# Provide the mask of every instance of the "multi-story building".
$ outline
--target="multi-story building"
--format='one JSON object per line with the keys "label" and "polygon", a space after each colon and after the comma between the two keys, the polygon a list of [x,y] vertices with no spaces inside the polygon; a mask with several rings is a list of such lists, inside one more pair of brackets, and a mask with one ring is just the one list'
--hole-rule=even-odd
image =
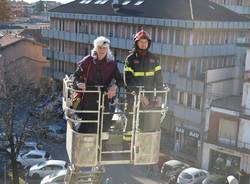
{"label": "multi-story building", "polygon": [[[238,75],[233,79],[230,75],[226,84],[227,88],[222,88],[218,96],[207,94],[207,85],[206,74],[209,69],[226,68],[236,68],[242,69],[245,53],[243,48],[238,48],[235,44],[237,40],[238,34],[249,35],[250,23],[248,19],[214,3],[204,0],[192,0],[188,1],[176,0],[157,0],[151,1],[145,0],[125,0],[121,1],[103,0],[78,0],[58,7],[50,11],[50,30],[43,30],[43,36],[50,38],[49,44],[49,48],[44,50],[44,55],[50,59],[51,65],[50,73],[54,78],[62,79],[66,73],[72,73],[76,68],[76,63],[85,55],[89,54],[92,47],[92,43],[95,38],[100,35],[106,36],[110,39],[113,52],[116,59],[123,62],[128,54],[128,52],[133,46],[133,35],[142,28],[150,33],[152,37],[151,51],[158,56],[160,62],[163,70],[164,80],[171,89],[169,96],[169,111],[168,116],[164,125],[165,130],[175,138],[172,144],[178,146],[179,156],[186,157],[197,164],[201,156],[201,152],[203,132],[205,124],[206,107],[205,102],[210,102],[212,98],[216,98],[226,96],[237,95],[240,91],[230,89],[229,86],[237,80]],[[213,84],[210,90],[217,85]],[[210,100],[206,99],[208,95]],[[163,141],[168,142],[168,139]]]}
{"label": "multi-story building", "polygon": [[247,17],[250,17],[250,1],[248,0],[209,0],[223,6],[229,9]]}
{"label": "multi-story building", "polygon": [[[219,99],[213,101],[209,109],[207,124],[206,126],[207,134],[206,138],[203,144],[203,148],[202,167],[216,173],[229,174],[236,174],[240,171],[243,171],[250,175],[250,138],[249,134],[250,124],[250,88],[249,81],[250,77],[249,73],[250,69],[250,43],[240,43],[241,46],[248,46],[246,58],[243,84],[241,90],[244,92],[238,96],[234,96],[226,97]],[[235,88],[235,85],[232,85],[232,88]],[[242,38],[240,41],[242,42]]]}

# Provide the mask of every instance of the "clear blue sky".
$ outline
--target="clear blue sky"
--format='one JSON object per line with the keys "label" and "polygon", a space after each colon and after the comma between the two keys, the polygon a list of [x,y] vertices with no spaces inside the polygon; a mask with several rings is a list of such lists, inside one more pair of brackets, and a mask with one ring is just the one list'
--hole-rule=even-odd
{"label": "clear blue sky", "polygon": [[[57,1],[63,3],[67,3],[75,0],[51,0],[53,1]],[[32,3],[37,1],[39,0],[24,0],[25,2]]]}

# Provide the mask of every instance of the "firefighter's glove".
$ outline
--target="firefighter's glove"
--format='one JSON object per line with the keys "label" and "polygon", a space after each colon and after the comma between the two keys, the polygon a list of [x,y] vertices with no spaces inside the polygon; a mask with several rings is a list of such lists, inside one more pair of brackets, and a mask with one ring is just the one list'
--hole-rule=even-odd
{"label": "firefighter's glove", "polygon": [[145,96],[141,96],[141,99],[140,100],[143,106],[145,107],[149,105],[149,101],[147,97]]}
{"label": "firefighter's glove", "polygon": [[86,90],[86,84],[84,83],[77,83],[77,87],[81,90]]}
{"label": "firefighter's glove", "polygon": [[107,96],[108,94],[108,99],[112,99],[115,95],[116,96],[117,91],[117,87],[115,84],[111,86],[108,91]]}

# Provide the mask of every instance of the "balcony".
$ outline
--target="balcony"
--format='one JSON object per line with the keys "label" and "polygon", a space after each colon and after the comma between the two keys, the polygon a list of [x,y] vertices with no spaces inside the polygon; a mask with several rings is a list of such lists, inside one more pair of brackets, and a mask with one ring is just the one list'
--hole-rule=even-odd
{"label": "balcony", "polygon": [[[155,42],[153,42],[151,46],[151,51],[156,54],[172,56],[179,57],[193,58],[194,57],[204,57],[224,55],[233,55],[239,52],[241,52],[240,48],[236,47],[235,44],[205,45],[178,45],[166,44]],[[93,40],[98,36],[93,34],[74,33],[62,31],[54,30],[42,30],[42,34],[44,37],[69,41],[83,43],[88,44],[92,44]],[[129,50],[133,47],[133,42],[132,40],[116,37],[112,37],[106,36],[110,39],[113,48],[117,48]],[[244,52],[243,50],[242,53]]]}
{"label": "balcony", "polygon": [[50,59],[54,60],[58,60],[70,62],[75,63],[79,61],[84,57],[80,55],[67,54],[63,52],[60,52],[48,49],[49,48],[45,48],[43,51],[43,56],[44,56]]}
{"label": "balcony", "polygon": [[176,89],[178,90],[185,91],[189,91],[197,93],[195,94],[199,94],[203,95],[204,89],[204,83],[203,81],[195,80],[184,77],[178,76],[176,79]]}
{"label": "balcony", "polygon": [[168,84],[175,85],[176,83],[177,78],[178,74],[177,72],[171,72],[165,71],[167,72],[162,72],[163,74],[162,73],[163,77],[163,81],[167,83]]}
{"label": "balcony", "polygon": [[207,135],[205,135],[205,139],[204,141],[208,143],[222,147],[233,150],[244,153],[250,154],[250,142],[245,142],[233,140],[227,139],[227,141],[220,140],[217,138],[213,136],[215,135],[210,135],[208,131]]}
{"label": "balcony", "polygon": [[183,106],[185,105],[174,104],[174,116],[178,118],[182,119],[186,121],[193,122],[196,124],[200,124],[202,121],[202,111],[201,111],[197,109],[198,110],[189,107]]}

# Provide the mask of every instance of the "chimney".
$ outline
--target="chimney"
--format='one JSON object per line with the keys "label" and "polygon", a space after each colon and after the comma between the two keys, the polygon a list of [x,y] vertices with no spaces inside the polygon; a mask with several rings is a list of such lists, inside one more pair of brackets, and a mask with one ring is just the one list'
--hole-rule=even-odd
{"label": "chimney", "polygon": [[118,12],[120,10],[121,6],[121,3],[120,5],[119,0],[113,0],[112,5],[113,10],[116,12]]}

